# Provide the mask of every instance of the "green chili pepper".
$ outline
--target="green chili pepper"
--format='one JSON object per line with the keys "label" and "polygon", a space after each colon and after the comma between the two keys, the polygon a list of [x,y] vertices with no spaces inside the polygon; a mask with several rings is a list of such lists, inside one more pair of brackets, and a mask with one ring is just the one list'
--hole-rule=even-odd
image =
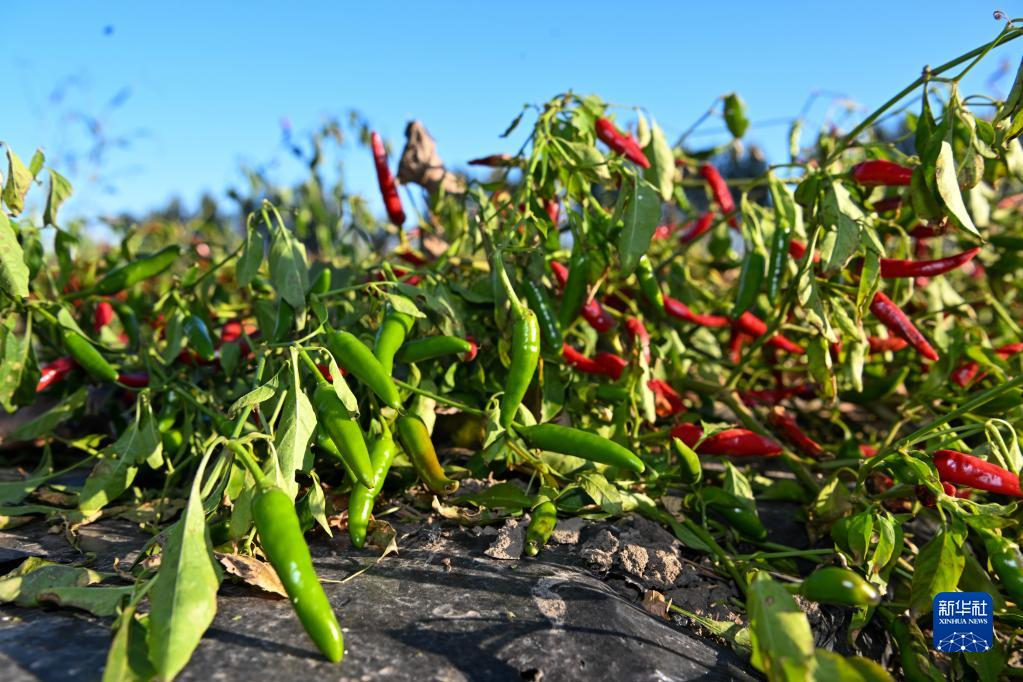
{"label": "green chili pepper", "polygon": [[639,260],[636,275],[641,290],[645,298],[654,308],[659,314],[664,312],[664,299],[660,284],[656,277],[652,263],[645,253]]}
{"label": "green chili pepper", "polygon": [[86,337],[74,330],[61,327],[61,333],[62,343],[68,353],[89,375],[98,380],[106,382],[113,382],[117,380],[118,372],[107,361]]}
{"label": "green chili pepper", "polygon": [[415,323],[415,317],[389,308],[378,330],[373,351],[382,368],[389,374],[393,372],[393,363],[395,355],[401,347]]}
{"label": "green chili pepper", "polygon": [[459,486],[458,482],[450,479],[446,475],[439,461],[426,424],[416,415],[408,414],[397,418],[396,425],[399,438],[405,451],[411,460],[416,471],[422,481],[432,492],[440,494],[449,494],[455,492]]}
{"label": "green chili pepper", "polygon": [[694,485],[700,482],[702,475],[702,467],[698,455],[679,438],[675,437],[672,440],[672,447],[679,461],[679,472],[681,482],[688,485]]}
{"label": "green chili pepper", "polygon": [[290,335],[295,325],[295,319],[294,308],[281,298],[278,302],[277,313],[271,335],[272,339],[277,342],[287,339]]}
{"label": "green chili pepper", "polygon": [[344,456],[331,439],[329,435],[321,428],[317,427],[314,432],[313,438],[316,445],[325,451],[337,460],[345,470],[353,486],[360,485],[358,478],[349,465]]}
{"label": "green chili pepper", "polygon": [[318,274],[310,286],[309,293],[313,294],[322,295],[326,293],[330,290],[332,277],[331,271],[329,267],[324,267]]}
{"label": "green chili pepper", "polygon": [[790,232],[788,228],[780,223],[776,223],[771,242],[767,279],[767,294],[770,301],[775,304],[781,291],[781,282],[784,275],[789,258],[789,250]]}
{"label": "green chili pepper", "polygon": [[748,506],[736,496],[718,487],[705,487],[701,489],[700,494],[706,506],[721,516],[736,530],[741,534],[756,540],[764,540],[767,536],[767,532],[755,509]]}
{"label": "green chili pepper", "polygon": [[763,285],[765,265],[765,259],[763,254],[756,250],[750,249],[745,253],[738,281],[738,293],[732,311],[732,318],[737,317],[748,310],[754,303]]}
{"label": "green chili pepper", "polygon": [[369,521],[375,501],[381,490],[388,472],[391,466],[396,450],[391,434],[385,430],[372,446],[370,453],[370,457],[377,484],[371,489],[356,481],[353,485],[349,498],[348,529],[354,547],[364,548]]}
{"label": "green chili pepper", "polygon": [[525,307],[513,323],[511,346],[511,361],[507,374],[504,393],[500,406],[500,425],[506,429],[513,421],[537,369],[540,351],[539,325],[535,314]]}
{"label": "green chili pepper", "polygon": [[861,606],[875,606],[880,603],[881,597],[877,589],[852,570],[830,565],[819,569],[804,579],[799,589],[800,594],[810,600],[823,603],[858,607]]}
{"label": "green chili pepper", "polygon": [[616,403],[625,401],[629,399],[632,393],[624,387],[616,384],[601,384],[596,387],[595,395],[599,399],[607,402]]}
{"label": "green chili pepper", "polygon": [[564,330],[576,319],[585,300],[589,281],[589,259],[588,255],[582,246],[577,244],[573,250],[568,276],[562,291],[561,302],[558,316],[560,327]]}
{"label": "green chili pepper", "polygon": [[1017,605],[1023,605],[1023,556],[1018,545],[1005,538],[992,534],[987,538],[985,545],[991,567],[997,576],[1004,590]]}
{"label": "green chili pepper", "polygon": [[321,652],[334,664],[342,660],[344,651],[342,633],[332,607],[316,575],[309,550],[302,533],[299,520],[292,500],[281,490],[264,482],[259,491],[253,498],[251,506],[252,517],[267,559],[274,568],[304,628]]}
{"label": "green chili pepper", "polygon": [[552,424],[537,425],[517,428],[517,431],[531,447],[562,454],[571,455],[584,459],[640,473],[644,471],[645,465],[639,457],[621,445],[599,435],[578,429]]}
{"label": "green chili pepper", "polygon": [[362,430],[337,395],[332,386],[324,381],[318,384],[314,392],[312,403],[318,422],[333,442],[342,458],[347,464],[357,480],[371,489],[376,483],[370,458],[366,446]]}
{"label": "green chili pepper", "polygon": [[198,316],[194,314],[190,314],[185,319],[183,323],[183,327],[191,349],[202,359],[206,361],[212,361],[215,357],[215,348],[214,343],[207,326],[203,320]]}
{"label": "green chili pepper", "polygon": [[396,354],[396,359],[403,363],[417,363],[448,355],[457,354],[461,355],[470,351],[472,346],[467,340],[458,337],[438,335],[410,341],[401,347]]}
{"label": "green chili pepper", "polygon": [[184,441],[183,434],[179,429],[173,428],[160,431],[162,444],[164,452],[172,454],[177,452]]}
{"label": "green chili pepper", "polygon": [[532,509],[530,522],[525,533],[525,544],[524,551],[527,556],[536,556],[540,550],[549,540],[556,526],[557,512],[555,505],[549,500],[545,500]]}
{"label": "green chili pepper", "polygon": [[164,248],[157,252],[140,258],[112,270],[105,275],[92,287],[91,292],[96,294],[109,296],[131,287],[142,281],[155,276],[171,267],[180,254],[180,246],[173,245]]}
{"label": "green chili pepper", "polygon": [[125,334],[128,338],[130,347],[137,346],[139,342],[140,326],[137,315],[132,307],[126,303],[114,300],[112,303]]}
{"label": "green chili pepper", "polygon": [[543,340],[551,349],[560,350],[562,343],[562,334],[558,320],[553,311],[545,290],[535,281],[528,280],[523,283],[524,296],[530,309],[536,313]]}
{"label": "green chili pepper", "polygon": [[384,404],[394,409],[401,409],[401,398],[391,377],[367,346],[351,333],[344,331],[335,331],[327,335],[326,345],[336,360],[378,396]]}
{"label": "green chili pepper", "polygon": [[889,630],[898,648],[903,675],[908,682],[941,682],[945,679],[932,663],[929,649],[922,633],[916,623],[910,618],[896,617],[889,622]]}

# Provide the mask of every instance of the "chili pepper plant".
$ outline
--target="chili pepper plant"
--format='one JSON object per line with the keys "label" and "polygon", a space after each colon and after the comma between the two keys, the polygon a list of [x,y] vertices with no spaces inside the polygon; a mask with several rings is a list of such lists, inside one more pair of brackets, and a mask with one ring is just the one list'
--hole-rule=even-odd
{"label": "chili pepper plant", "polygon": [[[1023,279],[1023,70],[1004,101],[959,92],[964,75],[1023,32],[1009,21],[993,41],[924,73],[848,132],[828,126],[811,138],[798,119],[790,129],[791,154],[754,177],[728,177],[721,169],[750,127],[744,102],[731,93],[714,105],[734,139],[709,148],[696,145],[693,126],[673,144],[650,115],[570,92],[520,112],[505,134],[526,133],[520,153],[480,156],[454,192],[392,172],[385,141],[363,122],[357,129],[365,150],[345,160],[376,171],[388,218],[376,221],[361,198],[324,184],[319,151],[342,132],[333,126],[311,139],[310,178],[297,192],[255,177],[250,195],[235,194],[244,224],[213,214],[185,226],[169,220],[113,225],[121,244],[105,249],[59,211],[72,186],[38,151],[26,164],[9,146],[0,215],[0,406],[24,418],[5,437],[5,458],[32,471],[0,486],[0,521],[6,528],[43,516],[72,536],[85,525],[130,509],[152,538],[136,561],[113,575],[31,559],[0,581],[2,599],[34,605],[35,591],[76,589],[66,602],[114,619],[106,679],[171,679],[185,666],[216,612],[222,554],[237,555],[277,576],[312,644],[331,662],[343,659],[344,585],[320,585],[306,543],[348,534],[350,551],[390,544],[388,513],[429,503],[486,511],[460,517],[467,524],[527,516],[526,555],[542,556],[560,518],[640,515],[663,525],[742,596],[747,620],[732,628],[688,614],[743,653],[770,679],[844,678],[983,679],[1022,675],[1023,591],[1020,512]],[[993,595],[996,642],[987,654],[962,657],[934,653],[925,642],[933,596],[954,589]],[[817,646],[802,608],[808,601],[833,605],[847,613],[848,657]],[[781,545],[759,515],[764,504],[782,502],[806,525],[807,545]],[[856,653],[865,628],[884,633],[895,654],[888,670]],[[459,489],[466,478],[497,481],[479,493]],[[28,193],[40,194],[41,215],[25,210]]]}

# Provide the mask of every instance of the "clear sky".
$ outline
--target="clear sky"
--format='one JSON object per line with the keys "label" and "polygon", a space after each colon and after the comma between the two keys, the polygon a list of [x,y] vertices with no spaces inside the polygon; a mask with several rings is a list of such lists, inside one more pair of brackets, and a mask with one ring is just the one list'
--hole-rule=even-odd
{"label": "clear sky", "polygon": [[[776,121],[794,116],[814,91],[838,92],[867,107],[877,106],[919,74],[922,65],[942,63],[994,37],[1001,26],[991,17],[994,9],[1023,15],[1023,2],[970,0],[806,2],[551,2],[326,2],[102,1],[5,2],[0,57],[4,96],[0,108],[0,137],[27,159],[37,145],[53,156],[84,151],[83,124],[97,125],[114,143],[100,164],[56,165],[75,179],[78,196],[70,211],[141,210],[178,195],[191,205],[204,189],[218,194],[240,179],[238,165],[282,159],[279,121],[286,116],[298,132],[311,130],[327,117],[357,108],[399,149],[406,120],[420,118],[437,140],[442,158],[456,167],[474,156],[517,149],[523,135],[501,141],[499,135],[525,102],[540,102],[565,89],[598,94],[615,104],[644,106],[673,140],[721,94],[736,89],[746,99],[754,125],[747,137],[776,157],[784,153],[787,126]],[[1018,64],[1022,41],[1001,50],[981,67],[974,82],[980,90],[1001,65]],[[346,180],[352,187],[375,195],[371,161],[350,157]],[[992,86],[1003,93],[1011,82],[1011,73]],[[819,124],[828,104],[823,101],[812,113]],[[280,175],[296,172],[283,163]]]}

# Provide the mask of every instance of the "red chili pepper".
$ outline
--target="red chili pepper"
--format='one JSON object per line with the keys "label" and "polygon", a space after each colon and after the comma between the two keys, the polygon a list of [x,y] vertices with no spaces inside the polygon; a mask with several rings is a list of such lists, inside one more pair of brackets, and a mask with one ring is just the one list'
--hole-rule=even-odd
{"label": "red chili pepper", "polygon": [[[915,487],[915,493],[917,498],[925,508],[932,508],[936,507],[937,499],[936,497],[927,486],[921,484]],[[958,490],[951,484],[946,482],[942,482],[942,486],[945,494],[952,497],[958,497]]]}
{"label": "red chili pepper", "polygon": [[707,314],[701,314],[693,313],[685,304],[678,300],[666,295],[664,298],[665,310],[667,314],[678,319],[701,326],[714,328],[725,327],[730,324],[730,320],[726,317]]}
{"label": "red chili pepper", "polygon": [[961,253],[951,256],[933,260],[913,260],[880,258],[880,277],[885,278],[918,277],[927,277],[939,275],[960,267],[972,260],[979,251],[979,248],[973,248]]}
{"label": "red chili pepper", "polygon": [[418,267],[426,265],[430,262],[427,259],[415,252],[409,250],[405,250],[394,254],[401,260],[411,265]]}
{"label": "red chili pepper", "polygon": [[568,268],[560,262],[555,261],[551,261],[550,266],[557,285],[559,289],[564,287],[568,278]]}
{"label": "red chili pepper", "polygon": [[[617,322],[604,308],[600,303],[593,298],[584,303],[580,313],[590,326],[600,333],[606,333],[615,328]],[[550,265],[556,282],[559,288],[563,288],[568,279],[569,269],[558,261],[551,261]]]}
{"label": "red chili pepper", "polygon": [[[806,245],[800,241],[792,238],[789,243],[789,249],[788,247],[789,254],[792,258],[798,260],[803,257],[807,249]],[[812,259],[814,263],[820,263],[821,258],[819,253],[815,252],[813,255]]]}
{"label": "red chili pepper", "polygon": [[549,218],[554,225],[558,225],[558,221],[560,213],[560,205],[557,199],[553,198],[545,200],[544,205],[545,210]]}
{"label": "red chili pepper", "polygon": [[625,359],[613,353],[607,352],[598,352],[594,358],[595,362],[601,367],[604,374],[614,380],[618,380],[621,376],[628,364]]}
{"label": "red chili pepper", "polygon": [[675,229],[675,225],[669,224],[664,224],[657,227],[652,237],[652,241],[662,240],[671,236]]}
{"label": "red chili pepper", "polygon": [[[750,312],[746,311],[739,316],[735,323],[735,327],[741,332],[755,338],[762,336],[767,332],[767,326],[765,322],[761,320]],[[795,354],[804,354],[804,349],[782,335],[778,334],[769,339],[767,343],[781,350]]]}
{"label": "red chili pepper", "polygon": [[977,457],[952,450],[940,450],[934,453],[933,460],[941,481],[1015,497],[1023,497],[1018,476],[1007,470]]}
{"label": "red chili pepper", "polygon": [[466,339],[470,344],[470,348],[462,357],[463,362],[471,362],[478,356],[478,344],[473,336],[467,336]]}
{"label": "red chili pepper", "polygon": [[935,223],[922,223],[915,226],[908,234],[916,239],[921,241],[936,237],[941,236],[947,233],[950,223],[946,220]]}
{"label": "red chili pepper", "polygon": [[36,391],[38,393],[43,391],[62,380],[72,371],[78,366],[72,357],[60,357],[43,366],[41,369],[40,378],[37,384]]}
{"label": "red chili pepper", "polygon": [[853,181],[862,186],[904,186],[909,185],[913,174],[913,170],[890,161],[882,160],[872,160],[859,163],[852,168],[851,175]]}
{"label": "red chili pepper", "polygon": [[598,301],[591,299],[585,303],[581,311],[581,315],[593,329],[601,333],[607,333],[616,327],[616,321],[603,307]]}
{"label": "red chili pepper", "polygon": [[118,375],[117,381],[126,386],[134,388],[143,388],[149,385],[150,381],[149,373],[143,372],[134,372],[132,373],[122,373]]}
{"label": "red chili pepper", "polygon": [[883,213],[899,209],[903,203],[903,197],[895,196],[882,199],[876,202],[872,206],[873,210],[878,213]]}
{"label": "red chili pepper", "polygon": [[470,160],[466,164],[474,166],[497,167],[504,167],[516,165],[515,157],[508,154],[495,154]]}
{"label": "red chili pepper", "polygon": [[650,379],[647,384],[655,396],[656,410],[657,416],[663,418],[673,416],[684,411],[685,407],[680,395],[667,383],[658,379]]}
{"label": "red chili pepper", "polygon": [[724,215],[728,217],[729,225],[738,230],[738,222],[734,214],[735,208],[735,203],[728,185],[715,166],[709,163],[703,163],[699,169],[699,173],[709,185],[713,199]]}
{"label": "red chili pepper", "polygon": [[621,133],[612,122],[605,118],[598,118],[596,122],[596,134],[598,138],[614,151],[624,156],[638,165],[645,169],[650,167],[650,163],[643,153],[638,144],[631,136]]}
{"label": "red chili pepper", "polygon": [[862,456],[868,458],[874,457],[879,453],[878,449],[874,447],[867,444],[859,444],[859,450]]}
{"label": "red chili pepper", "polygon": [[605,369],[603,365],[595,360],[581,353],[565,342],[562,349],[562,358],[569,366],[585,374],[600,375],[606,375]]}
{"label": "red chili pepper", "polygon": [[869,345],[869,349],[871,353],[880,353],[889,351],[896,352],[905,348],[908,346],[907,341],[901,338],[893,336],[886,337],[868,336],[867,341]]}
{"label": "red chili pepper", "polygon": [[770,422],[780,430],[785,439],[789,440],[801,453],[814,458],[819,458],[823,451],[822,447],[805,433],[798,425],[794,417],[782,408],[775,408],[770,415]]}
{"label": "red chili pepper", "polygon": [[687,244],[692,242],[710,230],[713,225],[714,219],[714,213],[709,211],[704,213],[681,234],[679,238],[681,243]]}
{"label": "red chili pepper", "polygon": [[115,312],[111,304],[107,300],[102,300],[96,304],[94,319],[94,330],[98,332],[108,325],[114,318]]}
{"label": "red chili pepper", "polygon": [[782,447],[771,439],[748,430],[739,428],[728,429],[715,433],[696,446],[698,440],[703,436],[703,430],[698,424],[682,423],[671,430],[671,436],[679,438],[691,448],[695,446],[697,452],[701,454],[736,457],[755,456],[777,456],[783,451]]}
{"label": "red chili pepper", "polygon": [[[961,365],[954,370],[951,375],[952,381],[958,385],[964,387],[971,383],[977,376],[979,369],[979,364],[974,361],[970,361]],[[1013,343],[1004,345],[996,349],[995,353],[1003,359],[1010,357],[1023,351],[1023,343]],[[983,378],[986,374],[979,377]]]}
{"label": "red chili pepper", "polygon": [[377,132],[372,132],[371,137],[371,143],[379,187],[384,201],[388,216],[392,223],[398,227],[402,226],[406,218],[397,190],[395,181],[388,166],[386,152],[382,138]]}
{"label": "red chili pepper", "polygon": [[650,336],[645,326],[642,321],[635,317],[629,317],[626,321],[625,326],[630,338],[634,342],[638,342],[645,359],[649,364],[650,358]]}
{"label": "red chili pepper", "polygon": [[936,362],[939,358],[937,353],[927,340],[913,324],[901,309],[882,292],[876,292],[870,307],[871,312],[893,333],[902,338],[915,348],[921,356]]}
{"label": "red chili pepper", "polygon": [[738,364],[741,362],[742,348],[746,343],[751,341],[752,337],[742,333],[733,328],[731,331],[728,344],[729,358],[733,364]]}

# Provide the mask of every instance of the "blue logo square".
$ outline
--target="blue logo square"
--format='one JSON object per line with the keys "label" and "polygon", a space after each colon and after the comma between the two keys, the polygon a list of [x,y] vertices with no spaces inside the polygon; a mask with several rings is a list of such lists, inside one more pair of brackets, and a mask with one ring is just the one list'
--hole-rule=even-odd
{"label": "blue logo square", "polygon": [[939,651],[951,653],[984,652],[992,648],[994,640],[993,615],[993,601],[990,594],[982,592],[943,592],[936,595],[933,601],[933,647]]}

